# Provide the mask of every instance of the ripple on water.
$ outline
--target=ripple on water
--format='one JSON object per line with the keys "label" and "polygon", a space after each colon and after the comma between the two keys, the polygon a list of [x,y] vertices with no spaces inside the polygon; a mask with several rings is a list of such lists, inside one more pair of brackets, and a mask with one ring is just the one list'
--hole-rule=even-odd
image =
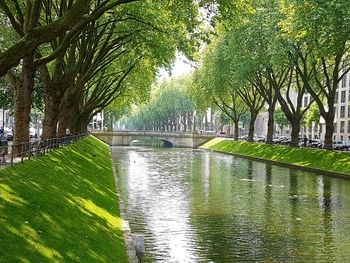
{"label": "ripple on water", "polygon": [[112,154],[117,170],[119,187],[121,188],[132,230],[144,234],[146,238],[146,262],[184,263],[189,262],[345,262],[350,262],[348,255],[350,244],[350,182],[287,169],[216,153],[186,149],[164,149],[120,148],[112,148]]}

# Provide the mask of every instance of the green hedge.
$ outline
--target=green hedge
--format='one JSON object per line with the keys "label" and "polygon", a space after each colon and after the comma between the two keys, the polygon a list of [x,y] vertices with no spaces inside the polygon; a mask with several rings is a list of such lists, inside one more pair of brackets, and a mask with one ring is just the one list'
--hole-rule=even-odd
{"label": "green hedge", "polygon": [[29,161],[1,171],[0,178],[0,262],[85,262],[127,262],[117,198],[111,160],[108,146],[93,137],[89,136],[82,141]]}
{"label": "green hedge", "polygon": [[270,145],[259,143],[253,143],[216,138],[201,146],[204,148],[223,152],[236,154],[248,157],[251,157],[274,161],[282,163],[289,164],[337,173],[350,174],[350,153],[344,152],[327,151],[327,150],[307,148],[293,148],[288,146],[276,145]]}

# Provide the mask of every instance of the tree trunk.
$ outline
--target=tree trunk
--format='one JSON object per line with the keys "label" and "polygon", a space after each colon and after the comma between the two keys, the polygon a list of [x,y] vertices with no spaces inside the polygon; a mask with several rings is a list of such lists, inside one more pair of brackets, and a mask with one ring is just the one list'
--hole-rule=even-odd
{"label": "tree trunk", "polygon": [[333,140],[334,126],[333,121],[334,123],[334,118],[328,117],[328,115],[326,119],[325,117],[325,123],[326,129],[325,133],[324,146],[325,148],[330,150],[333,149]]}
{"label": "tree trunk", "polygon": [[74,109],[78,107],[78,103],[76,100],[79,96],[74,95],[69,93],[70,92],[66,92],[62,99],[59,110],[59,120],[58,133],[58,137],[64,137],[66,128],[68,128],[72,131],[70,127],[72,124],[72,117],[76,114],[77,110]]}
{"label": "tree trunk", "polygon": [[251,116],[249,125],[248,140],[249,142],[253,142],[254,141],[254,137],[255,123],[257,117],[257,113],[253,111],[251,111]]}
{"label": "tree trunk", "polygon": [[268,115],[267,132],[266,143],[268,144],[272,144],[273,135],[274,129],[274,117],[275,107],[275,103],[272,104],[274,105],[270,104],[268,111]]}
{"label": "tree trunk", "polygon": [[112,131],[115,130],[113,128],[114,120],[114,116],[111,112],[110,121],[109,129]]}
{"label": "tree trunk", "polygon": [[235,121],[234,124],[234,140],[238,140],[239,134],[239,121]]}
{"label": "tree trunk", "polygon": [[90,120],[89,118],[90,114],[86,113],[87,114],[81,114],[77,112],[73,114],[75,115],[74,116],[71,120],[71,132],[74,134],[80,134],[85,133]]}
{"label": "tree trunk", "polygon": [[31,55],[23,59],[22,67],[22,71],[19,84],[16,88],[15,93],[15,99],[14,114],[15,118],[14,137],[14,143],[29,142],[29,131],[30,115],[32,99],[32,93],[34,85],[35,72],[36,72],[34,65],[34,54]]}
{"label": "tree trunk", "polygon": [[44,139],[48,139],[55,138],[57,135],[57,125],[59,117],[59,110],[61,99],[61,97],[53,93],[47,93],[45,99],[45,109],[44,114],[45,112],[43,123],[43,129],[42,138]]}
{"label": "tree trunk", "polygon": [[196,114],[197,113],[193,112],[192,119],[192,132],[196,131],[197,129]]}
{"label": "tree trunk", "polygon": [[192,131],[191,114],[189,111],[186,115],[186,120],[188,129],[187,127],[187,131],[190,132]]}
{"label": "tree trunk", "polygon": [[291,134],[291,142],[290,146],[293,147],[299,147],[299,141],[300,125],[300,121],[299,119],[297,120],[293,120],[295,121],[291,122],[292,129]]}

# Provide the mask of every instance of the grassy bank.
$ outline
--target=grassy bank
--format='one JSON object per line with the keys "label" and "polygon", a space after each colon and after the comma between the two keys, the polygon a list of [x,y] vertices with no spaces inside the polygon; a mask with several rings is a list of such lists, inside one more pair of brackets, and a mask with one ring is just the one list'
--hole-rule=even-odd
{"label": "grassy bank", "polygon": [[0,263],[25,262],[118,262],[122,263],[127,262],[119,213],[111,160],[108,146],[90,136],[82,141],[11,168],[0,171]]}
{"label": "grassy bank", "polygon": [[288,146],[270,145],[229,140],[216,138],[201,146],[204,148],[224,152],[236,154],[243,156],[263,159],[288,164],[331,172],[346,174],[350,176],[350,153],[328,151],[320,149],[302,148],[293,148]]}

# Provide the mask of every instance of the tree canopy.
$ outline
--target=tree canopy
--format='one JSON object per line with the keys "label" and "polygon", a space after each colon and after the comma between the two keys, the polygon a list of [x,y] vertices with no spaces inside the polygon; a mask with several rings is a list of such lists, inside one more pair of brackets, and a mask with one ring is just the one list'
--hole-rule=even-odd
{"label": "tree canopy", "polygon": [[193,126],[193,114],[196,106],[193,100],[185,94],[185,82],[188,81],[184,78],[173,78],[171,79],[162,81],[155,87],[149,102],[140,106],[124,119],[122,122],[128,129],[141,130],[164,131],[186,131]]}
{"label": "tree canopy", "polygon": [[11,81],[15,96],[14,103],[16,124],[15,138],[18,142],[28,140],[27,130],[32,98],[35,91],[34,83],[38,72],[43,82],[45,99],[44,138],[56,137],[56,127],[59,122],[59,135],[63,135],[62,131],[69,125],[74,132],[82,132],[95,113],[102,110],[116,99],[138,101],[145,99],[160,67],[170,68],[177,52],[181,52],[191,59],[199,45],[203,35],[199,8],[205,1],[160,1],[123,0],[113,1],[108,0],[88,1],[75,0],[69,1],[38,0],[24,1],[10,1],[2,0],[0,4],[0,22],[2,26],[2,40],[0,48],[0,76],[6,75]]}

